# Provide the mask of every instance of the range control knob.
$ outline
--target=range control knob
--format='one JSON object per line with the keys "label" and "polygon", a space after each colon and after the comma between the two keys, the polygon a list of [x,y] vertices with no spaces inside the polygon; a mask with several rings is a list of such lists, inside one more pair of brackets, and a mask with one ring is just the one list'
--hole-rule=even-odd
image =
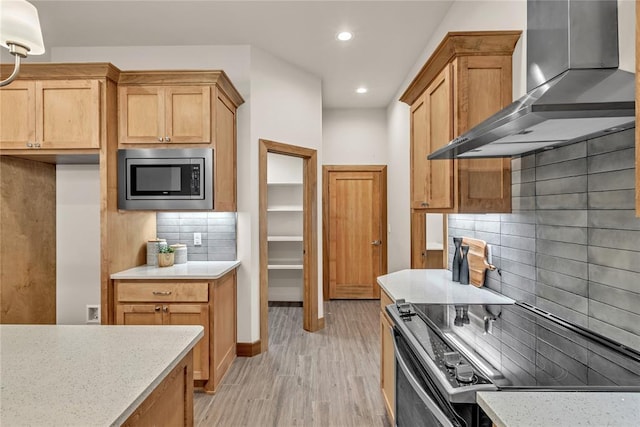
{"label": "range control knob", "polygon": [[460,364],[461,362],[461,356],[459,352],[454,351],[452,352],[446,352],[443,354],[444,358],[444,362],[445,366],[449,368],[453,368]]}
{"label": "range control knob", "polygon": [[456,379],[461,382],[469,383],[473,382],[474,378],[474,374],[473,369],[470,365],[465,364],[461,364],[456,366],[455,371]]}

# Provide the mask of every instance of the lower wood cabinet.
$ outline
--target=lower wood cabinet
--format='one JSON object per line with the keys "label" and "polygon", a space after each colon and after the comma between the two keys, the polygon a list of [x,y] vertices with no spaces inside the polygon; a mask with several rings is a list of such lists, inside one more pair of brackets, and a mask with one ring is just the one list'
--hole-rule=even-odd
{"label": "lower wood cabinet", "polygon": [[191,427],[194,423],[193,396],[193,382],[192,367],[193,351],[190,351],[178,364],[173,370],[140,405],[122,425],[124,427],[160,426]]}
{"label": "lower wood cabinet", "polygon": [[174,281],[170,280],[115,280],[116,313],[115,317],[117,325],[200,325],[204,327],[204,337],[193,349],[193,378],[208,392],[214,392],[236,356],[236,275],[235,270],[218,279],[209,281],[195,280]]}
{"label": "lower wood cabinet", "polygon": [[382,392],[387,411],[390,417],[392,425],[395,425],[395,368],[394,345],[394,339],[392,331],[392,323],[385,310],[385,306],[393,303],[393,299],[389,297],[382,288],[380,294],[381,295],[380,302],[381,306],[380,317],[381,349],[381,367],[380,376]]}
{"label": "lower wood cabinet", "polygon": [[141,304],[118,304],[116,308],[116,322],[120,325],[200,325],[204,327],[204,335],[200,342],[193,348],[194,355],[193,368],[195,380],[206,380],[209,376],[209,304],[197,304],[179,303],[173,304],[143,303]]}

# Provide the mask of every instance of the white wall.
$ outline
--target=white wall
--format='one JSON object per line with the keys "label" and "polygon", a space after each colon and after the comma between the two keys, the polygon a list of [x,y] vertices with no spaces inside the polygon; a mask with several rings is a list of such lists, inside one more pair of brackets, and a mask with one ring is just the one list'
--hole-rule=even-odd
{"label": "white wall", "polygon": [[57,324],[84,324],[86,320],[86,305],[100,305],[100,206],[99,165],[57,165],[56,170],[56,284]]}
{"label": "white wall", "polygon": [[[237,123],[238,160],[237,173],[238,182],[237,193],[238,197],[237,254],[242,264],[238,270],[238,342],[253,342],[259,339],[259,268],[258,213],[258,139],[262,138],[317,149],[319,165],[322,161],[321,144],[322,136],[321,84],[319,79],[261,50],[244,45],[231,46],[183,46],[107,47],[61,47],[52,49],[52,62],[111,62],[122,70],[187,69],[223,69],[246,101],[238,110]],[[318,268],[319,295],[322,295],[322,269]],[[318,260],[321,267],[321,247],[318,247]],[[321,210],[321,192],[319,192],[317,205]],[[318,185],[321,189],[321,168],[319,168]],[[319,315],[322,316],[322,298],[319,302]],[[321,224],[319,224],[318,237],[321,246]]]}
{"label": "white wall", "polygon": [[[249,158],[249,162],[243,162],[242,167],[251,169],[241,175],[249,181],[239,182],[238,193],[244,193],[238,204],[239,223],[250,220],[240,213],[250,208],[251,229],[255,230],[255,239],[252,239],[252,256],[249,262],[252,277],[259,277],[259,242],[257,238],[258,224],[258,147],[259,139],[265,139],[317,150],[318,168],[317,184],[318,192],[317,198],[318,218],[321,218],[322,189],[322,104],[320,79],[301,70],[258,48],[251,47],[251,129],[250,146],[242,148],[242,157],[239,149],[238,171],[240,176],[241,168],[240,158]],[[318,315],[323,318],[322,285],[322,222],[318,221]],[[259,338],[259,319],[255,317],[252,321],[252,342]],[[251,301],[251,313],[259,313],[259,293],[255,292]],[[241,235],[239,230],[238,237],[240,246]]]}
{"label": "white wall", "polygon": [[323,165],[330,165],[387,164],[387,150],[387,118],[385,109],[324,109],[323,114]]}

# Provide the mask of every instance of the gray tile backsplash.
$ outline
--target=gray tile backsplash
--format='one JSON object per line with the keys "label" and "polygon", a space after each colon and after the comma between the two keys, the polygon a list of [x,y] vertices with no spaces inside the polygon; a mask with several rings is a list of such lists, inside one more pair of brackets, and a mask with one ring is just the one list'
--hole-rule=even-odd
{"label": "gray tile backsplash", "polygon": [[[167,239],[168,244],[182,243],[187,245],[188,261],[228,261],[236,259],[236,212],[157,212],[157,237]],[[194,246],[193,234],[197,232],[201,233],[202,245]]]}
{"label": "gray tile backsplash", "polygon": [[[515,299],[526,301],[576,323],[587,327],[640,351],[640,218],[635,218],[635,174],[634,170],[635,148],[634,129],[512,160],[512,181],[513,213],[498,215],[449,215],[449,236],[468,236],[482,239],[493,244],[494,263],[501,272],[488,272],[485,285]],[[449,241],[449,266],[452,260],[453,243]]]}

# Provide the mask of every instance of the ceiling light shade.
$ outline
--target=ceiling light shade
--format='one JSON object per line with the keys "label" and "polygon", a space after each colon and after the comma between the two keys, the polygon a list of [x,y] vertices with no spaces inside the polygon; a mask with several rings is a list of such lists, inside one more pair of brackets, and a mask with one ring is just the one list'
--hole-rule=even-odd
{"label": "ceiling light shade", "polygon": [[5,80],[0,82],[0,87],[8,84],[18,75],[20,64],[20,59],[25,58],[28,54],[35,55],[42,55],[45,51],[37,9],[31,4],[25,0],[0,0],[0,45],[8,49],[11,54],[15,56],[15,61],[16,65],[12,74]]}
{"label": "ceiling light shade", "polygon": [[368,89],[365,87],[360,87],[356,89],[356,92],[359,94],[364,94],[368,92]]}
{"label": "ceiling light shade", "polygon": [[343,31],[343,32],[338,33],[337,38],[338,40],[343,41],[348,41],[352,39],[353,35],[352,33],[347,31]]}

